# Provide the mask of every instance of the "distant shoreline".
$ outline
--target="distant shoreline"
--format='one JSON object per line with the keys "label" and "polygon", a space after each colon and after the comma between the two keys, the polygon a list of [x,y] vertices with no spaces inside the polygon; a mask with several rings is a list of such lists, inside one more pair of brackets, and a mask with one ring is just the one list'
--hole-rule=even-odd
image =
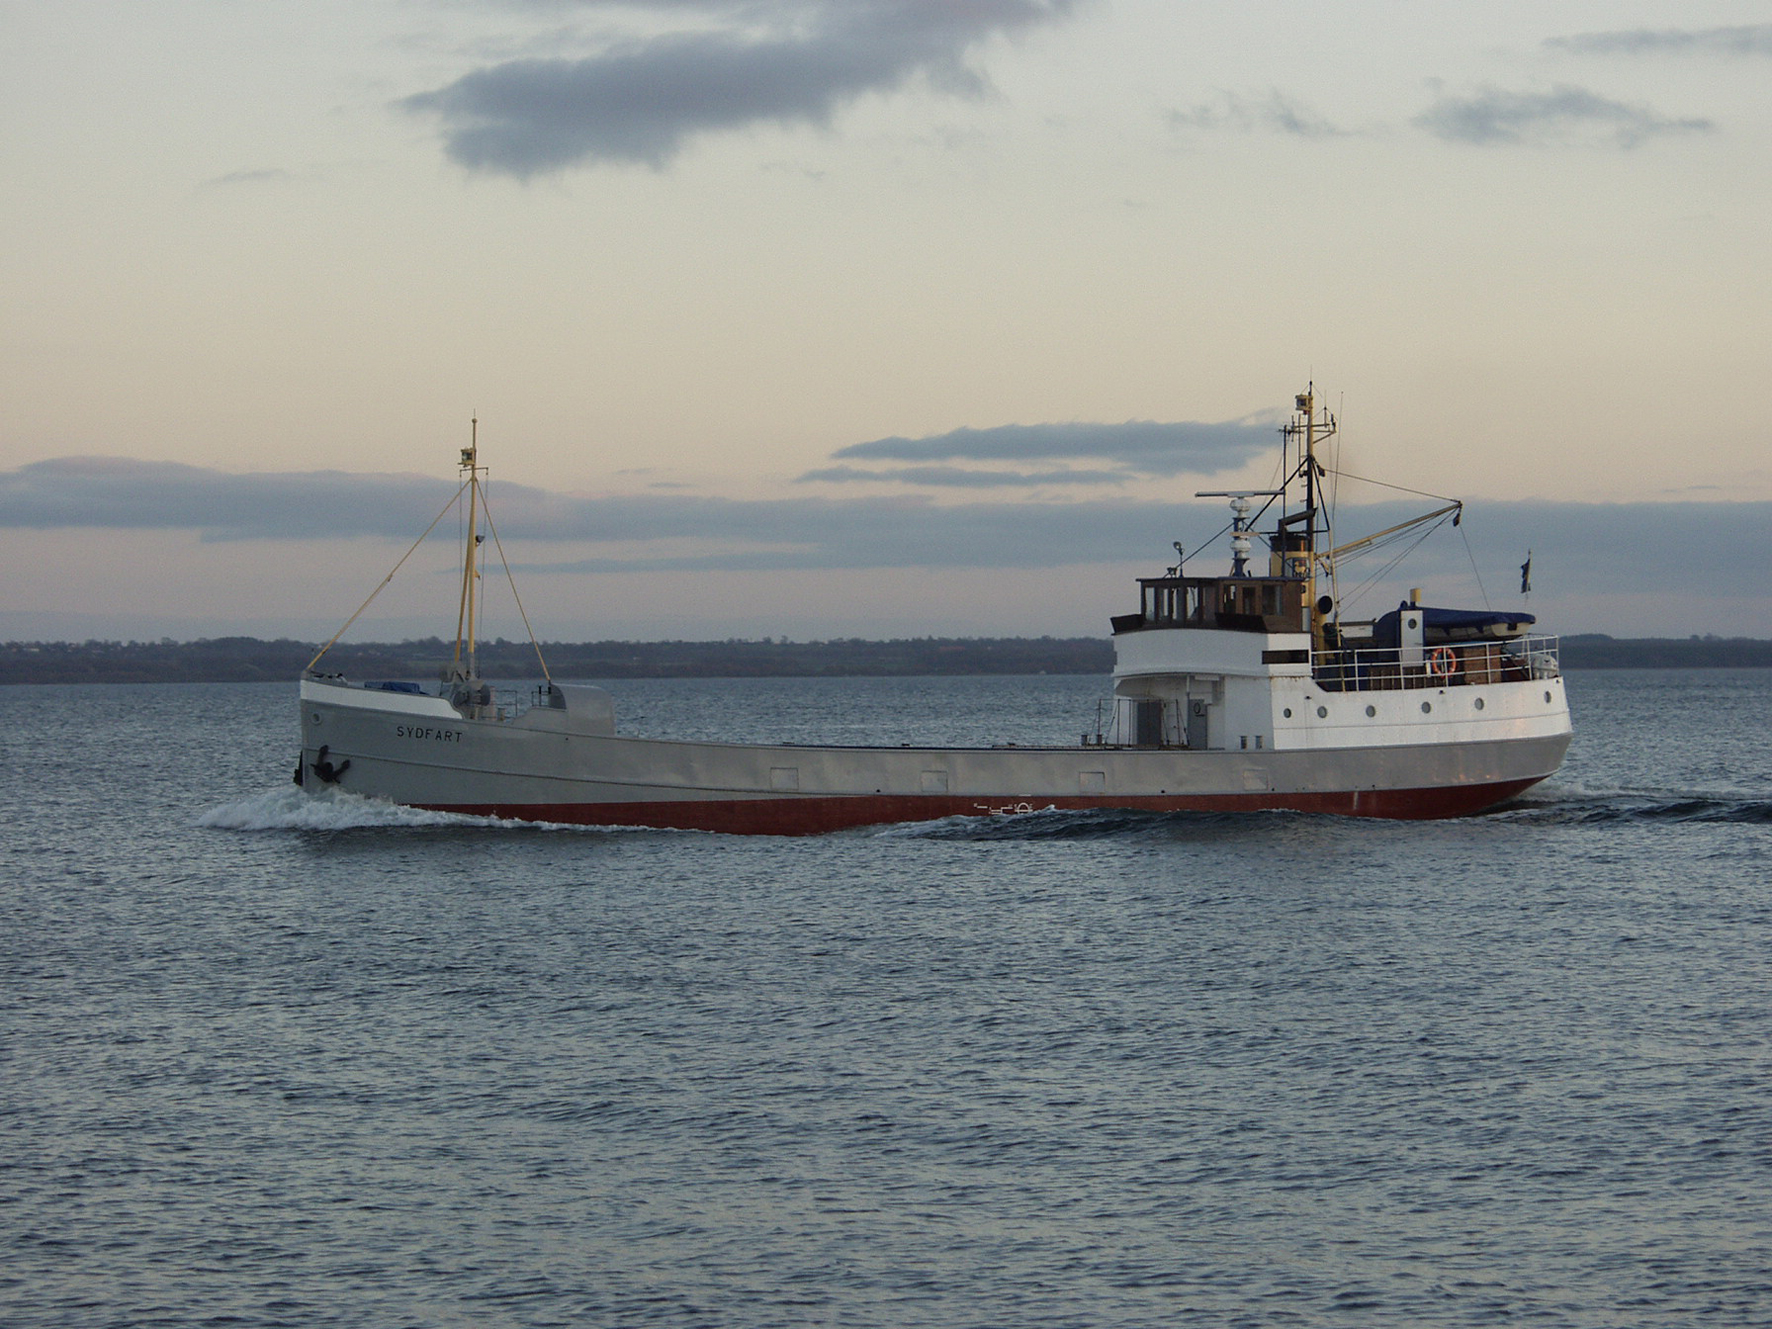
{"label": "distant shoreline", "polygon": [[[1108,638],[928,638],[791,642],[786,640],[544,643],[542,649],[555,678],[605,678],[951,676],[1111,673],[1113,652]],[[11,642],[0,644],[0,684],[239,682],[294,680],[318,650],[318,643],[236,637],[185,642]],[[1569,670],[1644,668],[1772,668],[1772,640],[1738,638],[1620,639],[1597,633],[1562,638],[1562,664]],[[396,643],[338,644],[326,654],[326,667],[357,679],[433,679],[453,651],[453,643],[434,638]],[[480,672],[488,678],[525,679],[540,676],[534,649],[528,644],[501,639],[478,647]]]}

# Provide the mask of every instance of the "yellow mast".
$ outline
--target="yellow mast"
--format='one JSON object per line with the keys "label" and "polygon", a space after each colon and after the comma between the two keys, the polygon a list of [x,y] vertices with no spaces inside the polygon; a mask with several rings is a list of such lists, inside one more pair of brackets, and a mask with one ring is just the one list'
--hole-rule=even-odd
{"label": "yellow mast", "polygon": [[466,536],[455,655],[456,675],[462,676],[464,645],[466,656],[466,677],[477,678],[476,639],[476,617],[477,549],[480,542],[477,529],[479,492],[482,472],[477,463],[477,415],[471,419],[471,445],[461,451],[460,470],[465,473],[470,502]]}
{"label": "yellow mast", "polygon": [[464,490],[468,493],[469,506],[453,666],[444,673],[444,680],[478,680],[477,643],[480,616],[484,606],[484,584],[477,553],[484,540],[478,530],[479,520],[485,520],[505,567],[513,599],[527,631],[543,677],[551,683],[551,675],[519,595],[482,486],[488,472],[477,465],[477,415],[471,418],[471,445],[461,450],[460,483],[458,490],[360,607],[308,663],[309,672],[365,611],[451,510],[456,510]]}

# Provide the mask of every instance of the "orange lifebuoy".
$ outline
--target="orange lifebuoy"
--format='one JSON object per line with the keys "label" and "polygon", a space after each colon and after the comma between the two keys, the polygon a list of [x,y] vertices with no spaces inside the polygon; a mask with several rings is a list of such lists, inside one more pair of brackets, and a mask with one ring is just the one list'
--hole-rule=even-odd
{"label": "orange lifebuoy", "polygon": [[1429,674],[1441,678],[1448,678],[1455,672],[1457,665],[1457,658],[1455,653],[1450,647],[1442,646],[1435,649],[1428,655],[1426,668]]}

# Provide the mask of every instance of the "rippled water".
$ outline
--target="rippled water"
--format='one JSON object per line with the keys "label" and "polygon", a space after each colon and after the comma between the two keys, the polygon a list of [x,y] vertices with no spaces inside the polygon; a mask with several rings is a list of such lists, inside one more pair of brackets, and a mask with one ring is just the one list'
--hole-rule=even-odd
{"label": "rippled water", "polygon": [[[0,692],[13,795],[0,888],[0,1322],[11,1325],[500,1326],[1765,1325],[1772,1307],[1772,672],[1575,674],[1576,745],[1565,773],[1503,813],[1441,824],[1383,823],[1288,815],[1048,813],[791,839],[509,826],[305,797],[287,783],[296,744],[291,686],[12,688]],[[844,741],[1064,741],[1091,727],[1102,678],[615,684],[628,729]]]}

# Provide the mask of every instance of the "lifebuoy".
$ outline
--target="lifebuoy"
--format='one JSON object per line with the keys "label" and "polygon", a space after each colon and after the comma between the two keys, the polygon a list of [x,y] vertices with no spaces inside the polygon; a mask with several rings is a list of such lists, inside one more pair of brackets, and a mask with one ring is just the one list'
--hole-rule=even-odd
{"label": "lifebuoy", "polygon": [[1433,650],[1428,656],[1426,666],[1429,674],[1441,678],[1448,678],[1455,672],[1457,665],[1457,658],[1451,647],[1441,646]]}

